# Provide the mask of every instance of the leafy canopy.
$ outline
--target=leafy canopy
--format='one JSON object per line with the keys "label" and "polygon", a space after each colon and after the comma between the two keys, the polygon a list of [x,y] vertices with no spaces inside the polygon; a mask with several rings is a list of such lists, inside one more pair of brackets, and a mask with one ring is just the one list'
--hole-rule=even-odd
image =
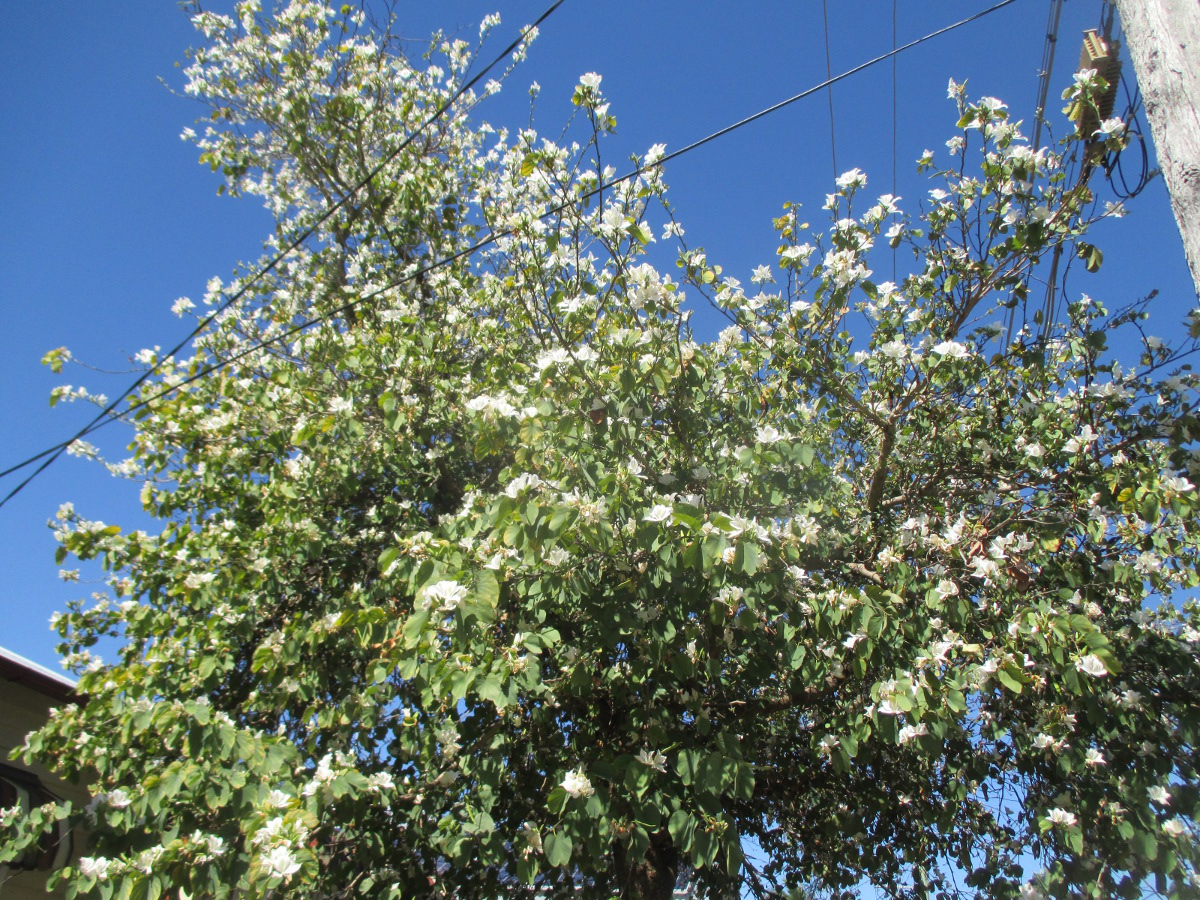
{"label": "leafy canopy", "polygon": [[[1196,604],[1170,598],[1197,583],[1196,384],[1179,351],[1140,333],[1140,307],[1113,315],[1086,295],[1070,301],[1062,323],[1044,322],[1030,287],[1036,263],[1058,246],[1100,265],[1083,232],[1098,213],[1088,188],[1050,151],[1033,151],[999,102],[950,87],[960,118],[947,166],[921,158],[936,187],[913,219],[890,196],[871,199],[862,172],[844,174],[825,204],[833,226],[813,233],[790,204],[776,223],[780,245],[749,291],[681,239],[654,146],[634,177],[600,190],[599,144],[616,125],[593,74],[573,89],[573,129],[563,141],[478,124],[469,92],[353,197],[348,193],[462,83],[475,49],[438,38],[426,61],[407,60],[385,22],[296,0],[269,17],[244,2],[235,18],[196,14],[206,44],[192,55],[186,90],[212,111],[193,139],[230,194],[259,196],[278,220],[267,254],[286,245],[338,200],[345,204],[197,340],[192,358],[167,361],[140,396],[176,389],[136,411],[132,458],[112,468],[143,481],[142,502],[160,527],[128,533],[63,507],[58,525],[63,555],[104,562],[113,598],[75,607],[56,621],[87,701],[59,709],[25,752],[90,785],[93,806],[6,813],[3,861],[16,859],[58,815],[87,824],[87,853],[61,876],[75,893],[125,897],[372,897],[667,896],[680,879],[713,896],[850,891],[868,881],[898,894],[1137,896],[1148,884],[1177,897],[1195,890],[1197,792]],[[886,243],[913,257],[900,285],[870,281],[870,249]],[[730,322],[715,341],[696,341],[688,314],[709,303]],[[1136,368],[1115,363],[1106,345],[1117,328],[1141,341]],[[118,662],[104,665],[87,650],[106,635],[122,638]],[[648,263],[676,245],[678,283]],[[1084,76],[1067,99],[1083,105],[1103,84]],[[245,284],[212,282],[206,305]]]}

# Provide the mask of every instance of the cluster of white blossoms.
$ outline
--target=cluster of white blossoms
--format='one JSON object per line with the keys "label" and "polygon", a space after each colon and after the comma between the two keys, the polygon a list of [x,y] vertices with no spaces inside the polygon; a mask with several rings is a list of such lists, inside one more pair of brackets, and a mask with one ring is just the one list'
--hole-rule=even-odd
{"label": "cluster of white blossoms", "polygon": [[567,773],[560,785],[570,797],[576,798],[591,796],[594,792],[594,788],[587,776],[583,773],[582,769],[577,769]]}
{"label": "cluster of white blossoms", "polygon": [[1052,808],[1048,813],[1046,820],[1053,826],[1067,828],[1074,827],[1077,823],[1077,818],[1075,814],[1069,811],[1059,808]]}
{"label": "cluster of white blossoms", "polygon": [[512,499],[517,498],[527,491],[539,488],[543,483],[542,479],[537,475],[530,473],[522,473],[511,480],[506,487],[504,493],[508,497]]}
{"label": "cluster of white blossoms", "polygon": [[538,416],[538,411],[536,407],[528,406],[518,409],[505,396],[493,397],[485,395],[480,395],[467,402],[464,406],[469,410],[475,412],[489,412],[501,417],[523,420]]}
{"label": "cluster of white blossoms", "polygon": [[452,612],[466,597],[468,592],[465,586],[453,580],[443,580],[424,587],[418,592],[416,603],[418,609],[434,609],[439,612]]}
{"label": "cluster of white blossoms", "polygon": [[301,865],[298,855],[298,851],[308,839],[308,829],[299,821],[289,821],[282,817],[273,817],[266,822],[255,833],[250,841],[251,846],[259,849],[260,855],[259,859],[263,872],[270,878],[288,879],[300,869]]}

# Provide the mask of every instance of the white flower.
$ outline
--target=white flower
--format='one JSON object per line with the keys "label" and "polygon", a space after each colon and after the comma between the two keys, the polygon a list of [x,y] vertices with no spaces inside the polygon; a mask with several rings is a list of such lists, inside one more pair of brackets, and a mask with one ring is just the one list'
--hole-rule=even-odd
{"label": "white flower", "polygon": [[1089,748],[1086,753],[1085,764],[1092,767],[1097,767],[1106,765],[1106,760],[1102,752],[1094,748]]}
{"label": "white flower", "polygon": [[879,703],[878,710],[881,715],[898,716],[904,715],[904,711],[895,705],[890,698],[886,698]]}
{"label": "white flower", "polygon": [[662,522],[672,517],[673,513],[673,507],[668,505],[661,504],[657,504],[643,517],[643,521],[654,522]]}
{"label": "white flower", "polygon": [[1108,670],[1104,663],[1099,657],[1094,654],[1087,654],[1076,662],[1076,669],[1080,672],[1097,678],[1109,675]]}
{"label": "white flower", "polygon": [[1163,832],[1172,838],[1176,838],[1182,835],[1186,829],[1186,825],[1180,817],[1176,817],[1162,824],[1162,828]]}
{"label": "white flower", "polygon": [[80,874],[88,878],[94,878],[100,881],[106,880],[111,861],[104,857],[82,857],[79,861]]}
{"label": "white flower", "polygon": [[637,760],[644,765],[658,772],[666,772],[665,764],[667,759],[665,755],[659,752],[646,749],[642,749],[637,755]]}
{"label": "white flower", "polygon": [[867,182],[867,177],[860,169],[856,168],[844,173],[836,179],[835,183],[841,189],[855,189],[865,186]]}
{"label": "white flower", "polygon": [[939,600],[949,596],[954,596],[959,594],[959,587],[953,580],[947,579],[940,579],[935,589],[934,588]]}
{"label": "white flower", "polygon": [[889,547],[880,551],[876,558],[881,568],[886,569],[899,562],[903,559]]}
{"label": "white flower", "polygon": [[1126,128],[1125,122],[1122,119],[1113,117],[1108,119],[1101,123],[1100,127],[1094,132],[1094,136],[1106,141],[1111,138],[1120,138],[1124,135]]}
{"label": "white flower", "polygon": [[943,341],[932,348],[933,352],[939,355],[954,358],[965,358],[970,355],[969,351],[965,346],[958,342],[954,341]]}
{"label": "white flower", "polygon": [[883,344],[879,347],[879,351],[885,356],[894,360],[899,360],[904,358],[907,354],[908,350],[907,346],[904,342],[896,340],[892,340]]}
{"label": "white flower", "polygon": [[907,725],[902,728],[898,735],[898,743],[902,745],[920,736],[927,734],[927,726],[923,723],[915,725]]}
{"label": "white flower", "polygon": [[272,849],[267,855],[262,858],[262,865],[269,877],[288,878],[300,869],[300,865],[290,850],[284,846],[279,846]]}
{"label": "white flower", "polygon": [[139,853],[133,865],[137,869],[146,874],[150,874],[158,860],[165,851],[165,848],[161,846],[154,846]]}
{"label": "white flower", "polygon": [[215,573],[192,573],[187,576],[184,581],[184,586],[191,590],[196,590],[207,584],[211,583],[216,578]]}
{"label": "white flower", "polygon": [[561,783],[561,785],[568,795],[574,798],[585,797],[590,796],[594,793],[594,789],[589,779],[583,773],[581,768],[568,773]]}
{"label": "white flower", "polygon": [[174,303],[171,308],[172,312],[178,316],[182,316],[187,312],[194,308],[194,304],[188,297],[179,297]]}
{"label": "white flower", "polygon": [[602,76],[596,73],[592,72],[581,76],[579,80],[579,84],[586,89],[591,90],[598,90],[602,80]]}
{"label": "white flower", "polygon": [[[539,372],[553,365],[565,364],[570,361],[570,356],[564,348],[559,347],[540,355],[536,361],[535,365]],[[617,224],[622,224],[624,220],[622,215],[621,222]]]}
{"label": "white flower", "polygon": [[993,560],[982,557],[976,557],[971,560],[972,576],[980,579],[986,582],[990,582],[997,578],[999,574],[999,568],[997,563]]}
{"label": "white flower", "polygon": [[759,284],[771,282],[775,282],[770,266],[766,265],[760,265],[754,268],[751,279],[752,283]]}
{"label": "white flower", "polygon": [[538,487],[542,484],[542,480],[536,475],[528,473],[523,473],[512,480],[507,486],[505,490],[505,495],[515,500],[524,490]]}
{"label": "white flower", "polygon": [[1170,804],[1171,794],[1165,787],[1155,785],[1151,787],[1147,790],[1147,794],[1150,800],[1157,805],[1165,807]]}
{"label": "white flower", "polygon": [[1097,437],[1090,425],[1084,425],[1081,429],[1078,435],[1068,440],[1064,445],[1064,451],[1071,454],[1079,452],[1094,442]]}
{"label": "white flower", "polygon": [[479,33],[481,38],[485,36],[489,31],[501,24],[501,17],[499,13],[492,13],[484,17],[480,24]]}
{"label": "white flower", "polygon": [[815,249],[812,245],[806,243],[799,245],[790,245],[782,250],[779,254],[782,259],[796,262],[799,265],[805,265]]}
{"label": "white flower", "polygon": [[368,789],[374,792],[378,792],[384,790],[391,790],[395,788],[394,780],[389,772],[378,772],[368,777],[367,781]]}
{"label": "white flower", "polygon": [[434,601],[438,601],[438,608],[447,611],[455,609],[467,595],[467,588],[452,580],[444,580],[422,588],[418,595],[418,600],[426,606],[431,606]]}
{"label": "white flower", "polygon": [[266,797],[266,804],[274,808],[281,809],[287,807],[290,802],[290,796],[282,791],[274,788]]}
{"label": "white flower", "polygon": [[1070,828],[1077,824],[1077,819],[1075,815],[1069,811],[1058,808],[1054,808],[1049,811],[1047,818],[1052,825]]}
{"label": "white flower", "polygon": [[757,427],[755,438],[757,442],[764,444],[771,444],[777,442],[782,439],[782,435],[775,427],[768,425]]}
{"label": "white flower", "polygon": [[822,264],[837,287],[846,287],[860,279],[869,277],[872,273],[862,263],[857,253],[851,249],[831,251],[826,254]]}
{"label": "white flower", "polygon": [[130,806],[131,800],[125,791],[118,789],[108,792],[105,796],[105,801],[107,805],[115,809],[120,809]]}

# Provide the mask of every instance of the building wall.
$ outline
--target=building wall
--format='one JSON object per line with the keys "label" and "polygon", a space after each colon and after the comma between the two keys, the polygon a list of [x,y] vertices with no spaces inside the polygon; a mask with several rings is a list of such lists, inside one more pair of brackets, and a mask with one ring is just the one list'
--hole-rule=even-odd
{"label": "building wall", "polygon": [[[86,805],[88,798],[86,792],[81,787],[69,784],[57,778],[40,765],[26,765],[23,760],[10,758],[12,751],[24,745],[26,734],[47,722],[50,708],[67,702],[60,697],[52,697],[25,684],[0,677],[0,761],[11,767],[35,774],[46,789],[60,798],[70,800],[78,807]],[[47,873],[38,871],[6,872],[0,871],[0,900],[43,900],[47,897],[65,897],[65,891],[60,889],[48,895],[45,888]],[[77,834],[74,839],[77,847],[81,841]]]}

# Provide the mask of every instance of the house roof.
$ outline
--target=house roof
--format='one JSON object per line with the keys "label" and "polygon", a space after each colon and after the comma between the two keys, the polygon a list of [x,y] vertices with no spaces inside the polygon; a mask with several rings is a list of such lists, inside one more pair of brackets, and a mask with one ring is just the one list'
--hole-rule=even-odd
{"label": "house roof", "polygon": [[76,698],[76,683],[68,678],[0,646],[0,679],[21,684],[59,701],[68,701]]}

